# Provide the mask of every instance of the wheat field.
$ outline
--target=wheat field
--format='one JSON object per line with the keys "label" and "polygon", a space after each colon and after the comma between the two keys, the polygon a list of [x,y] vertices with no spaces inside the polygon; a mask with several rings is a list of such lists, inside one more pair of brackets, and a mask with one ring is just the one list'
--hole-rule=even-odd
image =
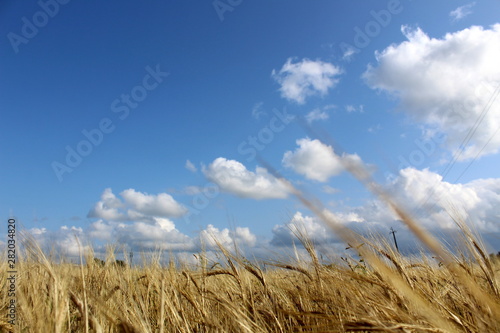
{"label": "wheat field", "polygon": [[[123,266],[111,264],[110,259],[104,266],[88,257],[86,265],[56,263],[46,257],[36,244],[27,241],[25,253],[18,264],[17,297],[18,304],[16,328],[11,327],[6,320],[8,299],[5,292],[0,295],[1,331],[28,332],[500,332],[498,281],[497,272],[500,265],[493,257],[487,256],[475,238],[467,238],[470,242],[464,245],[469,250],[445,265],[423,255],[419,257],[403,257],[389,243],[374,239],[363,239],[363,255],[344,259],[342,263],[320,264],[313,244],[306,239],[300,239],[312,258],[302,261],[252,262],[221,247],[220,252],[222,260],[216,265],[200,252],[198,266],[192,267],[173,264],[165,267],[154,261],[142,266]],[[6,290],[6,279],[1,278],[0,290]],[[6,263],[1,263],[1,272],[7,271]]]}

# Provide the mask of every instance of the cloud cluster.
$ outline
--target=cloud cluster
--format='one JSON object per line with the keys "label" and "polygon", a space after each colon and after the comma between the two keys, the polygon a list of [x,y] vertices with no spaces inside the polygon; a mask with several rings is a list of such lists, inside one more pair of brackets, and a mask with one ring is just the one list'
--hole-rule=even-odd
{"label": "cloud cluster", "polygon": [[[334,233],[330,227],[328,226],[316,216],[308,216],[298,210],[290,220],[283,224],[279,225],[275,225],[272,231],[273,236],[270,242],[271,245],[277,248],[288,248],[294,245],[300,244],[300,239],[306,239],[312,242],[317,250],[323,253],[329,253],[338,258],[339,255],[345,251],[346,243]],[[342,224],[346,227],[365,235],[376,229],[382,229],[379,224],[366,221],[355,212],[343,213],[334,213],[325,209],[325,214],[337,222]]]}
{"label": "cloud cluster", "polygon": [[209,166],[204,168],[203,171],[207,179],[219,186],[224,191],[243,198],[262,199],[282,199],[287,197],[289,193],[285,185],[279,180],[272,175],[265,169],[261,167],[257,167],[255,172],[247,170],[245,166],[239,162],[234,160],[230,160],[220,157],[213,161]]}
{"label": "cloud cluster", "polygon": [[127,223],[99,220],[92,223],[87,231],[88,236],[92,239],[112,243],[126,244],[128,248],[134,251],[147,251],[156,250],[179,251],[199,251],[203,248],[212,249],[218,249],[217,242],[231,251],[235,246],[242,247],[251,247],[255,245],[257,240],[255,235],[246,227],[237,227],[233,232],[226,228],[221,230],[210,224],[196,235],[191,237],[179,231],[171,220],[160,218],[155,218],[153,222],[146,222],[138,221]]}
{"label": "cloud cluster", "polygon": [[[258,253],[262,255],[271,250],[298,244],[297,234],[307,235],[316,245],[342,249],[346,245],[339,239],[316,217],[297,211],[290,220],[283,224],[273,226],[271,240],[259,240],[249,227],[237,227],[233,230],[226,228],[218,228],[211,224],[193,236],[186,235],[178,230],[172,220],[162,217],[150,217],[145,219],[129,221],[107,220],[101,218],[91,223],[87,229],[72,227],[63,227],[55,231],[48,231],[44,228],[34,228],[30,230],[34,238],[46,249],[53,249],[60,253],[75,257],[79,255],[80,249],[74,235],[80,239],[83,251],[91,244],[98,242],[121,244],[133,251],[167,250],[185,254],[201,251],[202,243],[208,250],[216,250],[218,242],[232,251],[235,245],[246,249],[247,253]],[[386,189],[399,204],[415,215],[423,227],[440,236],[457,229],[452,217],[466,220],[477,231],[491,238],[500,236],[500,179],[480,179],[462,184],[452,184],[443,180],[441,176],[427,169],[421,170],[406,167],[396,176],[387,180]],[[378,232],[386,238],[391,227],[397,229],[401,247],[411,248],[415,243],[415,239],[386,204],[376,199],[372,199],[357,207],[337,206],[335,211],[324,211],[337,221],[365,235],[371,232]],[[121,207],[125,203],[117,201],[110,190],[105,190],[101,199],[106,198],[106,205]],[[265,251],[261,250],[263,245],[269,248]]]}
{"label": "cloud cluster", "polygon": [[97,202],[89,212],[87,217],[104,219],[110,221],[150,220],[155,217],[179,217],[183,215],[187,212],[186,208],[176,201],[173,197],[166,193],[162,193],[154,195],[139,192],[133,189],[124,190],[120,194],[123,199],[123,201],[116,197],[110,188],[106,188],[101,196],[101,200]]}
{"label": "cloud cluster", "polygon": [[467,218],[469,222],[474,223],[476,230],[483,232],[500,232],[500,223],[498,219],[500,215],[500,179],[479,179],[463,184],[454,184],[444,181],[440,175],[426,169],[422,170],[407,168],[400,171],[399,176],[392,180],[388,185],[390,192],[411,210],[420,214],[419,220],[427,227],[433,229],[455,229],[456,227],[451,217],[462,219]]}
{"label": "cloud cluster", "polygon": [[[452,184],[443,180],[441,176],[427,169],[419,170],[412,168],[407,168],[400,171],[398,176],[389,180],[385,185],[387,190],[400,206],[415,216],[422,226],[439,237],[448,237],[458,230],[454,219],[465,221],[474,230],[491,238],[498,237],[500,233],[500,179],[479,179],[463,184]],[[353,207],[337,207],[338,211],[332,212],[326,211],[332,218],[348,227],[366,235],[372,232],[377,232],[386,236],[391,227],[399,230],[398,239],[408,243],[407,249],[414,245],[416,240],[400,221],[398,216],[390,210],[387,204],[376,199],[371,199],[361,206]],[[275,246],[288,246],[297,242],[296,233],[306,234],[316,244],[341,243],[317,217],[307,216],[298,211],[288,223],[274,226],[271,244]]]}
{"label": "cloud cluster", "polygon": [[169,194],[161,193],[155,195],[139,192],[133,189],[124,190],[119,194],[123,199],[117,198],[109,187],[103,191],[100,199],[88,213],[88,217],[99,219],[91,223],[86,233],[90,239],[111,243],[127,244],[130,249],[139,251],[159,249],[164,250],[183,250],[192,249],[196,246],[194,240],[177,230],[174,223],[170,218],[180,217],[187,212],[186,208],[179,203]]}
{"label": "cloud cluster", "polygon": [[338,76],[343,72],[340,68],[332,64],[318,60],[314,61],[307,59],[294,63],[293,64],[292,59],[288,59],[287,61],[279,71],[273,70],[271,75],[280,85],[281,96],[286,99],[293,101],[299,104],[304,104],[306,99],[311,96],[318,95],[323,96],[338,83]]}
{"label": "cloud cluster", "polygon": [[331,230],[315,217],[305,216],[300,212],[296,212],[290,221],[284,224],[275,226],[272,231],[273,235],[271,242],[272,245],[277,246],[289,246],[298,242],[297,236],[301,235],[305,236],[311,240],[316,244],[322,244],[332,242],[336,239]]}
{"label": "cloud cluster", "polygon": [[113,237],[119,244],[127,244],[132,249],[137,251],[148,250],[153,250],[157,249],[174,251],[179,250],[193,250],[195,246],[193,239],[177,230],[173,222],[165,219],[157,219],[155,223],[135,222],[128,224],[123,223],[114,225],[112,222],[109,227],[113,229]]}
{"label": "cloud cluster", "polygon": [[126,204],[140,214],[151,216],[168,217],[180,217],[186,213],[186,209],[172,198],[173,197],[166,193],[161,193],[157,195],[150,195],[135,191],[134,189],[128,189],[120,193],[125,200]]}
{"label": "cloud cluster", "polygon": [[81,254],[85,254],[90,248],[88,237],[82,228],[71,226],[73,227],[62,226],[58,230],[52,231],[48,230],[45,228],[33,228],[28,231],[41,248],[58,255],[62,257],[68,256],[71,257],[77,257]]}
{"label": "cloud cluster", "polygon": [[500,136],[494,135],[500,124],[500,98],[490,102],[500,82],[500,23],[488,29],[476,26],[453,33],[448,33],[441,39],[431,38],[420,29],[401,28],[408,41],[393,45],[376,54],[377,66],[369,66],[363,76],[371,88],[386,92],[399,98],[406,113],[424,126],[426,135],[431,136],[439,132],[448,135],[445,144],[448,149],[455,152],[478,119],[482,118],[481,122],[476,126],[470,141],[466,141],[465,149],[458,159],[463,160],[498,152],[500,145]]}
{"label": "cloud cluster", "polygon": [[208,248],[217,249],[219,244],[229,249],[233,249],[235,245],[238,246],[253,247],[256,243],[257,239],[255,235],[251,232],[249,228],[237,227],[234,231],[230,231],[227,227],[221,230],[209,224],[206,229],[200,232],[199,239],[200,243],[208,247]]}
{"label": "cloud cluster", "polygon": [[304,138],[296,141],[298,147],[294,152],[290,151],[285,152],[282,162],[284,166],[292,169],[296,172],[303,175],[308,179],[322,182],[326,182],[330,177],[338,175],[348,166],[355,163],[362,163],[358,155],[345,154],[337,155],[331,146],[326,145],[317,139]]}

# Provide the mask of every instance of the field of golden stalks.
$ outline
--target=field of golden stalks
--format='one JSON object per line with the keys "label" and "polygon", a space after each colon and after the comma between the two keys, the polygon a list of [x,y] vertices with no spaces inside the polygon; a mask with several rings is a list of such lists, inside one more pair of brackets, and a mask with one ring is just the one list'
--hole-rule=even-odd
{"label": "field of golden stalks", "polygon": [[[154,261],[142,266],[123,266],[112,264],[110,258],[104,266],[88,257],[85,265],[53,262],[46,257],[36,244],[27,241],[25,254],[18,263],[16,328],[11,327],[6,319],[8,313],[7,282],[4,273],[0,282],[0,330],[18,332],[500,332],[500,304],[497,272],[500,267],[495,258],[487,256],[475,238],[467,238],[469,247],[462,256],[454,256],[451,262],[441,263],[424,255],[420,257],[406,257],[401,255],[387,243],[373,239],[360,239],[363,243],[361,253],[340,263],[320,264],[313,244],[306,239],[300,239],[311,257],[308,261],[252,262],[221,247],[221,260],[217,265],[209,261],[202,253],[198,254],[199,264],[196,268],[172,264],[165,267]],[[1,262],[0,271],[7,272],[7,263]]]}

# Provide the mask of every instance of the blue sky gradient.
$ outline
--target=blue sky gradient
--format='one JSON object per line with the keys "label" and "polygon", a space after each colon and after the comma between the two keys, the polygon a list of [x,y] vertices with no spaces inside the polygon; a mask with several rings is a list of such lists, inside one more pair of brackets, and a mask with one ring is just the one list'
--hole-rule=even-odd
{"label": "blue sky gradient", "polygon": [[[497,252],[500,248],[500,204],[499,148],[500,102],[495,97],[500,71],[493,61],[500,51],[499,1],[488,0],[472,2],[390,1],[180,1],[116,2],[43,0],[36,2],[3,1],[0,5],[0,116],[0,210],[5,221],[12,215],[42,242],[51,239],[72,254],[71,233],[76,233],[99,250],[104,243],[119,243],[136,251],[152,248],[152,244],[189,244],[177,251],[196,251],[204,233],[238,241],[257,252],[288,243],[282,226],[301,222],[318,243],[341,247],[334,237],[321,238],[327,229],[268,173],[250,151],[256,146],[260,157],[295,185],[318,198],[345,223],[365,224],[383,232],[392,226],[405,231],[348,172],[342,171],[339,163],[358,159],[368,166],[376,180],[388,187],[396,197],[413,201],[404,203],[421,213],[419,199],[446,192],[446,202],[464,209],[477,229]],[[422,224],[439,235],[455,229],[446,222],[446,203],[424,210]],[[470,154],[452,163],[455,150],[486,107],[488,112],[470,140]],[[72,167],[67,163],[68,150],[86,152]],[[457,109],[461,122],[452,120],[449,109]],[[454,79],[454,67],[463,74],[463,80]],[[323,133],[329,142],[314,141]],[[176,205],[183,208],[182,213],[174,213]],[[113,194],[104,199],[107,188]],[[84,133],[93,133],[91,141]]]}

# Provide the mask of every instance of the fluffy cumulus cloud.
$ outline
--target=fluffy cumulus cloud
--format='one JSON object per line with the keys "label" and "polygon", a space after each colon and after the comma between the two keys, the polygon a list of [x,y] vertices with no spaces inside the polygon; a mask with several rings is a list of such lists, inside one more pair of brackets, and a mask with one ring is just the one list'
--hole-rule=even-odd
{"label": "fluffy cumulus cloud", "polygon": [[[453,233],[459,230],[454,220],[459,220],[467,223],[470,227],[488,239],[493,240],[498,247],[498,238],[500,234],[500,178],[488,179],[480,179],[461,184],[453,184],[446,181],[439,175],[427,169],[419,170],[412,168],[407,168],[400,171],[398,175],[388,180],[385,186],[387,191],[400,207],[411,213],[423,227],[440,237],[445,237],[449,241],[453,242]],[[324,211],[325,213],[346,226],[365,235],[376,233],[387,236],[391,226],[399,231],[398,236],[400,248],[415,250],[416,239],[399,220],[398,216],[390,210],[387,204],[375,198],[367,201],[363,204],[355,207],[337,206],[335,212]],[[323,244],[340,242],[318,218],[296,213],[290,221],[282,225],[278,225],[273,228],[273,237],[271,244],[278,246],[286,246],[296,242],[297,231],[306,235],[317,244]]]}
{"label": "fluffy cumulus cloud", "polygon": [[115,196],[110,188],[104,190],[101,196],[101,200],[96,203],[93,208],[88,212],[88,217],[92,217],[101,218],[108,220],[126,220],[126,215],[119,210],[124,207],[122,201]]}
{"label": "fluffy cumulus cloud", "polygon": [[303,235],[314,241],[316,243],[322,243],[333,240],[334,236],[330,230],[322,223],[315,218],[303,215],[301,212],[296,212],[292,219],[288,222],[282,225],[277,225],[272,229],[273,237],[271,243],[275,246],[288,246],[298,242],[297,235]]}
{"label": "fluffy cumulus cloud", "polygon": [[316,95],[323,96],[327,94],[328,90],[334,87],[339,81],[338,76],[343,72],[340,68],[332,64],[318,60],[314,61],[307,59],[294,63],[293,64],[292,59],[288,59],[279,72],[273,69],[272,76],[280,85],[281,96],[286,99],[293,101],[299,104],[305,103],[306,98]]}
{"label": "fluffy cumulus cloud", "polygon": [[[400,207],[411,213],[423,227],[444,236],[449,231],[456,231],[457,227],[453,219],[465,221],[471,225],[474,229],[483,234],[500,233],[500,179],[479,179],[463,184],[454,184],[447,182],[439,175],[427,169],[419,170],[412,168],[407,168],[400,171],[398,175],[388,180],[385,187],[387,191]],[[335,216],[346,222],[367,221],[373,228],[386,232],[391,227],[401,230],[406,228],[399,221],[399,217],[388,208],[387,204],[376,199],[371,199],[361,206],[353,207],[342,207],[343,211]]]}
{"label": "fluffy cumulus cloud", "polygon": [[161,250],[171,250],[175,251],[182,250],[192,250],[195,246],[194,240],[190,237],[180,232],[176,227],[173,221],[167,218],[143,214],[134,210],[128,210],[127,220],[119,220],[100,218],[91,224],[86,232],[90,239],[106,243],[114,243],[127,245],[129,249],[136,251]]}
{"label": "fluffy cumulus cloud", "polygon": [[199,251],[203,248],[212,249],[218,249],[217,242],[229,250],[234,250],[235,246],[241,247],[253,247],[257,240],[255,235],[246,227],[236,227],[233,231],[226,228],[220,229],[210,224],[196,235],[190,236],[184,234],[177,229],[173,221],[163,218],[155,218],[152,222],[137,221],[128,223],[98,220],[92,223],[86,233],[91,239],[109,243],[126,244],[128,248],[134,251],[147,251],[164,250],[180,252],[185,251],[190,251],[194,252]]}
{"label": "fluffy cumulus cloud", "polygon": [[298,147],[294,152],[290,151],[285,152],[282,162],[284,166],[292,169],[296,172],[303,175],[308,179],[315,180],[321,182],[326,182],[330,177],[338,175],[347,167],[355,163],[362,163],[358,155],[343,154],[339,156],[334,151],[332,147],[327,145],[316,139],[312,140],[309,138],[303,138],[296,141]]}
{"label": "fluffy cumulus cloud", "polygon": [[[277,246],[288,246],[298,242],[298,237],[305,237],[313,242],[317,245],[331,244],[342,241],[337,238],[329,227],[317,217],[307,216],[300,212],[296,212],[290,221],[284,224],[275,226],[272,231],[273,235],[271,242],[272,245]],[[334,213],[326,211],[327,214],[336,221],[346,225],[352,225],[366,221],[356,213]]]}
{"label": "fluffy cumulus cloud", "polygon": [[173,197],[166,193],[161,193],[157,195],[153,195],[139,192],[133,189],[128,189],[120,193],[123,201],[116,197],[110,188],[106,188],[101,196],[101,200],[97,202],[89,212],[87,217],[98,218],[110,221],[143,220],[150,220],[155,217],[179,217],[183,215],[187,212],[186,208],[177,202]]}
{"label": "fluffy cumulus cloud", "polygon": [[[194,235],[189,236],[180,231],[169,217],[180,217],[186,210],[169,195],[162,193],[155,195],[138,192],[132,189],[125,190],[120,193],[121,199],[113,194],[110,188],[104,190],[101,198],[90,211],[88,216],[96,219],[85,229],[74,227],[69,228],[65,227],[55,231],[48,231],[44,228],[34,228],[29,231],[41,245],[47,250],[56,249],[59,253],[73,257],[78,257],[79,249],[75,238],[77,234],[83,245],[81,250],[86,251],[90,242],[94,245],[93,249],[97,252],[104,251],[103,244],[117,244],[126,246],[127,250],[145,252],[163,250],[178,253],[185,253],[200,251],[202,243],[207,244],[211,248],[216,248],[214,238],[230,250],[235,250],[234,246],[253,247],[257,240],[254,234],[246,227],[238,227],[231,231],[226,228],[220,230],[212,225]],[[257,189],[261,184],[261,180],[257,179]],[[256,175],[263,174],[263,171],[258,171]],[[270,185],[264,184],[264,188]],[[271,178],[267,173],[266,177]]]}
{"label": "fluffy cumulus cloud", "polygon": [[213,249],[217,249],[219,244],[228,249],[233,249],[235,246],[240,247],[242,246],[247,247],[253,247],[256,243],[256,236],[251,232],[249,228],[237,227],[234,231],[230,231],[227,227],[221,230],[209,224],[205,230],[201,231],[199,237],[200,247],[203,245],[209,248]]}
{"label": "fluffy cumulus cloud", "polygon": [[170,250],[174,251],[179,250],[194,250],[194,243],[192,239],[175,228],[175,226],[172,222],[165,219],[159,219],[154,223],[136,222],[129,224],[119,224],[114,227],[114,236],[117,242],[121,244],[127,244],[130,248],[138,251],[143,250],[153,250],[157,249],[162,250]]}
{"label": "fluffy cumulus cloud", "polygon": [[157,195],[151,195],[138,192],[133,189],[128,189],[120,193],[127,204],[140,214],[164,217],[178,217],[183,215],[187,212],[185,208],[173,199],[173,197],[166,193],[161,193]]}
{"label": "fluffy cumulus cloud", "polygon": [[90,241],[87,235],[82,228],[71,226],[73,227],[61,226],[58,230],[50,231],[45,228],[33,228],[28,230],[32,237],[44,251],[55,253],[62,257],[79,257],[80,254],[84,255],[90,248],[89,242]]}
{"label": "fluffy cumulus cloud", "polygon": [[[443,238],[448,242],[453,243],[456,239],[457,226],[453,219],[465,222],[473,231],[477,232],[488,241],[493,241],[498,248],[498,237],[500,237],[500,179],[480,179],[462,184],[454,184],[444,181],[441,176],[427,169],[419,170],[412,168],[407,168],[400,171],[399,175],[387,181],[385,185],[388,192],[398,205],[413,215],[421,226],[428,230],[439,238]],[[383,202],[377,199],[371,199],[357,207],[337,206],[335,212],[325,211],[325,214],[347,227],[369,237],[374,234],[378,234],[392,242],[389,231],[393,228],[398,231],[397,238],[401,250],[414,252],[421,246],[414,236],[402,223],[397,215]],[[275,246],[289,246],[297,241],[297,234],[304,234],[317,245],[334,244],[343,244],[342,240],[338,239],[325,224],[316,217],[297,212],[290,221],[284,224],[275,226],[272,231],[274,235],[270,243]]]}
{"label": "fluffy cumulus cloud", "polygon": [[420,29],[401,28],[408,41],[390,46],[376,54],[378,65],[369,66],[363,76],[370,87],[397,96],[401,101],[403,109],[416,121],[424,126],[426,135],[431,136],[440,133],[446,134],[445,147],[455,153],[463,140],[467,138],[472,126],[481,118],[479,126],[475,126],[470,140],[466,141],[465,148],[458,160],[464,160],[487,154],[497,153],[500,146],[500,136],[494,135],[500,124],[500,98],[493,99],[499,88],[500,78],[500,24],[496,24],[488,29],[475,26],[453,33],[449,33],[440,39],[430,37]]}
{"label": "fluffy cumulus cloud", "polygon": [[419,220],[430,229],[455,229],[456,227],[451,217],[465,219],[474,224],[474,228],[483,232],[500,232],[500,179],[479,179],[463,184],[454,184],[444,181],[441,176],[426,169],[422,170],[407,168],[400,171],[399,176],[392,180],[388,186],[391,193],[404,205],[421,216]]}
{"label": "fluffy cumulus cloud", "polygon": [[99,219],[90,225],[86,232],[91,239],[107,243],[126,244],[130,249],[139,251],[160,249],[165,250],[189,250],[194,248],[195,244],[194,240],[177,230],[174,223],[169,218],[180,217],[188,211],[171,196],[165,193],[155,195],[139,192],[133,189],[127,189],[120,193],[121,199],[114,195],[110,188],[104,190],[101,198],[88,213],[88,217]]}
{"label": "fluffy cumulus cloud", "polygon": [[255,172],[247,170],[245,166],[239,162],[234,160],[230,160],[220,157],[215,160],[207,167],[205,167],[203,171],[206,177],[217,185],[224,191],[238,196],[243,198],[262,199],[277,199],[286,198],[289,194],[285,185],[278,179],[272,176],[265,168],[257,167]]}

